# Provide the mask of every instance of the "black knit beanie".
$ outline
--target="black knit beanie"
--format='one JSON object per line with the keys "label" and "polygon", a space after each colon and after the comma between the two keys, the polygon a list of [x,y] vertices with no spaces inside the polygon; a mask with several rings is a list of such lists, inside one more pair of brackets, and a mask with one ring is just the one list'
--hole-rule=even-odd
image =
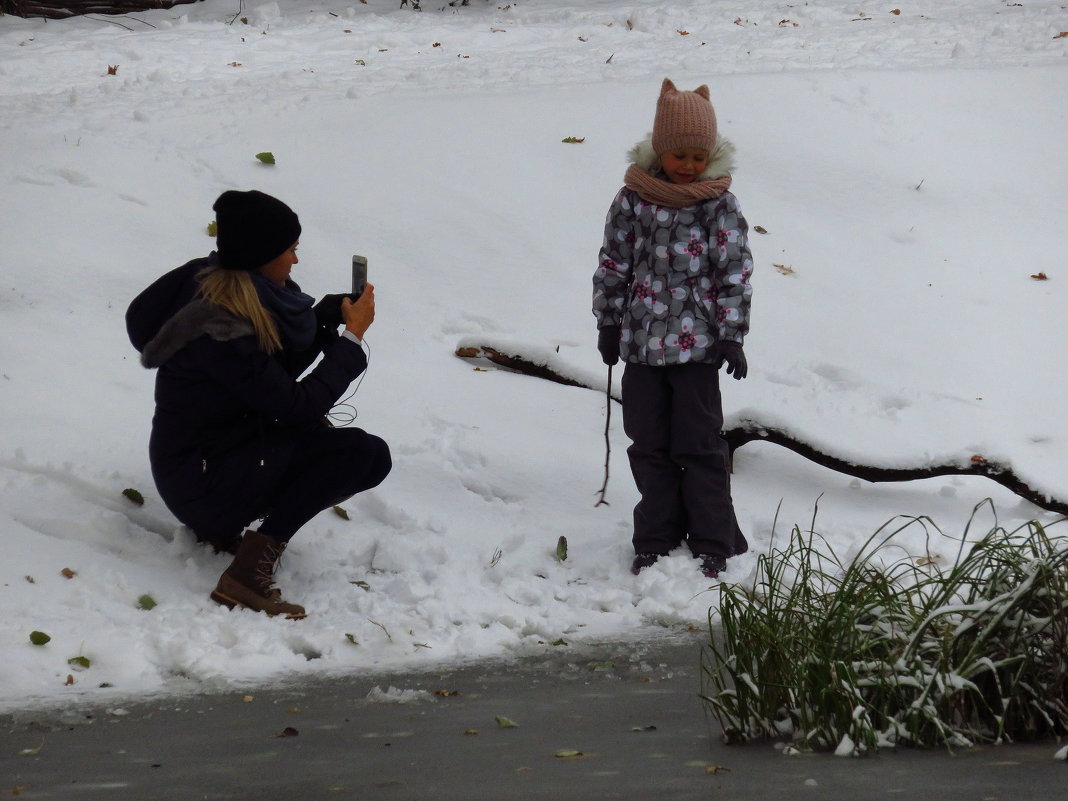
{"label": "black knit beanie", "polygon": [[217,247],[221,267],[232,270],[256,270],[274,259],[299,240],[301,228],[297,215],[283,202],[258,190],[242,191],[229,190],[221,194],[213,205],[217,226]]}

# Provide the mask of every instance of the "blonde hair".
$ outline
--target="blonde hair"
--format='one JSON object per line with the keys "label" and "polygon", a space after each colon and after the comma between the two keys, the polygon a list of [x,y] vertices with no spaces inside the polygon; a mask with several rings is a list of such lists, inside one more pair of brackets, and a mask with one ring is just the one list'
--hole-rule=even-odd
{"label": "blonde hair", "polygon": [[262,350],[269,354],[281,349],[281,341],[277,326],[273,318],[261,303],[250,273],[244,270],[230,270],[215,266],[209,266],[198,274],[199,284],[199,293],[207,303],[218,306],[247,321],[252,325]]}

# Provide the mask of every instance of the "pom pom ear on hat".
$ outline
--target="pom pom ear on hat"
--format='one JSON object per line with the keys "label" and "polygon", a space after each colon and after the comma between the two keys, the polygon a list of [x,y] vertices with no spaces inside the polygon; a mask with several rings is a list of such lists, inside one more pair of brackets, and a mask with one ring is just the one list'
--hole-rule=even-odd
{"label": "pom pom ear on hat", "polygon": [[679,91],[670,79],[665,78],[658,98],[651,145],[658,156],[672,149],[692,147],[699,148],[710,153],[714,150],[717,140],[717,123],[708,86],[704,84],[693,91]]}
{"label": "pom pom ear on hat", "polygon": [[258,190],[243,191],[229,190],[220,195],[213,205],[217,224],[217,248],[221,265],[224,269],[253,271],[273,260],[298,241],[301,231],[298,216],[282,201]]}

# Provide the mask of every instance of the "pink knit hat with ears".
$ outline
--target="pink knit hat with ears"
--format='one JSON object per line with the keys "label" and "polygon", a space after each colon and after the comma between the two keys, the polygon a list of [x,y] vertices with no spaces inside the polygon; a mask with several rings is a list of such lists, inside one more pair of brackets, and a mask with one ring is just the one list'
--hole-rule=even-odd
{"label": "pink knit hat with ears", "polygon": [[688,147],[700,148],[710,153],[714,150],[717,139],[717,123],[715,113],[710,101],[710,93],[707,85],[703,85],[692,91],[679,91],[670,79],[665,78],[658,99],[652,137],[652,145],[657,157],[673,149]]}

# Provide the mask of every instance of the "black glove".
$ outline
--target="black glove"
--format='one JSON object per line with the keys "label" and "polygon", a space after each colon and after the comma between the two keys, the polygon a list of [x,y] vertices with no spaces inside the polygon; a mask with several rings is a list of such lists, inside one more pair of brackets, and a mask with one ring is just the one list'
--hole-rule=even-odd
{"label": "black glove", "polygon": [[619,360],[620,352],[620,326],[609,325],[599,329],[597,347],[605,364],[610,366],[615,364]]}
{"label": "black glove", "polygon": [[741,380],[747,376],[747,361],[741,344],[730,341],[718,342],[718,352],[715,364],[717,371],[726,362],[728,375],[733,375],[736,380]]}
{"label": "black glove", "polygon": [[324,296],[314,307],[314,312],[319,326],[336,330],[343,322],[341,311],[342,300],[350,296],[346,294],[330,294]]}

